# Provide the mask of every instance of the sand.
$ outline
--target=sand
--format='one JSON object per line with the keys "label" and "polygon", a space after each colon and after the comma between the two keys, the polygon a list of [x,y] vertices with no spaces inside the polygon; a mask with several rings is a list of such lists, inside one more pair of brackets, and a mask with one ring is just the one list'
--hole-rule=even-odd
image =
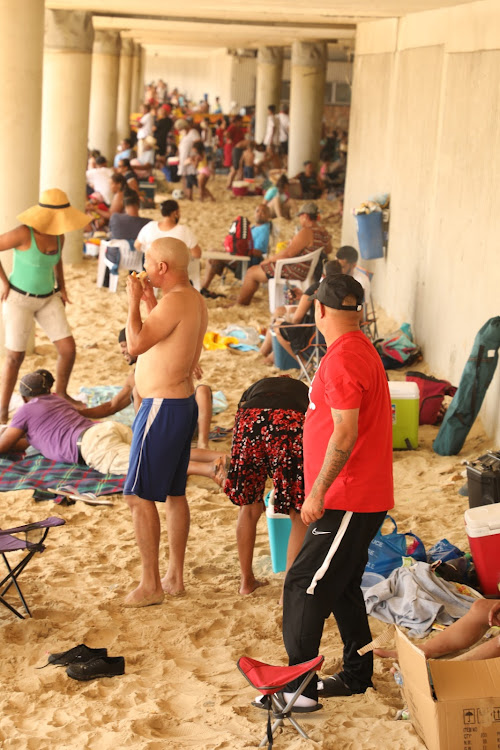
{"label": "sand", "polygon": [[[139,610],[122,609],[120,602],[139,578],[140,565],[127,504],[117,495],[114,508],[93,508],[79,503],[67,508],[33,501],[30,492],[0,493],[0,522],[3,529],[58,514],[67,524],[51,532],[44,555],[37,555],[22,579],[34,618],[20,621],[1,607],[0,746],[6,750],[70,749],[75,750],[202,748],[235,750],[257,746],[264,732],[265,715],[249,705],[254,694],[236,668],[236,660],[244,654],[273,663],[287,663],[281,636],[281,610],[278,604],[283,575],[272,574],[265,520],[261,518],[255,553],[255,572],[270,583],[247,597],[238,595],[239,571],[235,539],[236,510],[211,480],[191,478],[188,485],[191,525],[186,564],[186,596],[166,599],[163,605]],[[480,455],[490,444],[478,422],[461,457],[441,458],[430,451],[436,427],[422,427],[418,452],[394,452],[396,507],[393,514],[401,529],[416,532],[428,547],[443,537],[467,550],[462,516],[468,502],[456,493],[464,481],[462,460]],[[307,743],[290,728],[276,738],[276,748],[372,749],[381,746],[397,750],[421,750],[424,746],[408,721],[393,721],[403,704],[388,661],[376,660],[373,689],[363,696],[325,700],[325,709],[301,721],[313,742]],[[120,357],[115,339],[125,320],[127,305],[123,279],[116,295],[95,286],[96,260],[65,269],[71,304],[67,310],[79,350],[70,389],[76,394],[82,385],[121,385],[129,370]],[[222,351],[202,354],[203,380],[226,394],[230,408],[215,418],[215,424],[231,427],[239,396],[252,381],[278,371],[264,365],[259,354]],[[182,203],[182,221],[196,231],[203,249],[218,248],[234,216],[246,213],[252,219],[256,198],[233,200],[219,179],[215,187],[217,204]],[[34,669],[46,663],[48,653],[61,651],[83,642],[92,647],[107,647],[109,654],[125,656],[126,675],[83,683],[71,680],[62,668]],[[219,330],[229,323],[263,326],[268,324],[267,295],[261,291],[250,309],[225,309],[209,300],[209,329]],[[321,650],[325,657],[324,673],[334,673],[341,662],[341,643],[334,621],[326,624]],[[55,365],[54,349],[48,340],[37,331],[35,354],[27,357],[21,373]],[[338,247],[341,220],[331,218],[327,223]],[[282,239],[290,235],[291,224],[278,220]],[[380,313],[381,326],[388,330],[395,324]],[[370,620],[374,636],[385,627],[376,620]],[[238,286],[226,286],[224,291],[233,298]],[[333,204],[324,202],[322,209],[330,214]],[[168,541],[162,528],[162,555]],[[212,447],[230,447],[230,441]]]}

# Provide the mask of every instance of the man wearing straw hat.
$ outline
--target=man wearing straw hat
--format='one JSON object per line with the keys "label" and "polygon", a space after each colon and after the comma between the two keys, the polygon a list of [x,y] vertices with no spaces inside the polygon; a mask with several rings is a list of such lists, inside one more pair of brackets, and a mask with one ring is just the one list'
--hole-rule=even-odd
{"label": "man wearing straw hat", "polygon": [[26,348],[34,320],[36,320],[56,347],[58,354],[56,374],[56,393],[68,399],[67,386],[75,358],[75,344],[65,313],[65,305],[69,300],[66,292],[61,255],[66,232],[83,228],[88,222],[88,216],[70,205],[67,195],[59,189],[50,189],[41,193],[39,203],[25,211],[17,217],[22,225],[0,236],[0,251],[14,249],[13,268],[9,278],[0,264],[0,298],[3,303],[3,315],[5,331],[5,357],[0,390],[0,422],[5,423],[8,419],[9,404]]}

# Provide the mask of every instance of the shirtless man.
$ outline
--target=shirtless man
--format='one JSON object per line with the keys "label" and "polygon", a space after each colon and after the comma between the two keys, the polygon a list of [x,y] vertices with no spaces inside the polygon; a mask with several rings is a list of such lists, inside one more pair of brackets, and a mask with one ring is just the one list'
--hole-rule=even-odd
{"label": "shirtless man", "polygon": [[[161,238],[152,243],[145,256],[146,279],[143,286],[140,279],[130,275],[127,282],[129,309],[126,330],[129,355],[138,357],[135,375],[136,386],[143,400],[135,420],[129,471],[124,489],[132,515],[135,534],[141,557],[142,574],[139,586],[126,597],[125,606],[140,607],[162,603],[165,592],[174,595],[184,592],[183,570],[190,518],[185,492],[186,477],[191,441],[197,418],[197,408],[194,396],[193,374],[198,362],[207,325],[207,311],[203,298],[190,284],[187,272],[189,252],[184,242],[171,238]],[[165,577],[160,580],[159,567],[160,520],[155,502],[165,502],[169,549],[169,564]],[[140,310],[141,298],[145,301],[148,313],[142,322]],[[153,287],[161,289],[163,298],[157,303]]]}

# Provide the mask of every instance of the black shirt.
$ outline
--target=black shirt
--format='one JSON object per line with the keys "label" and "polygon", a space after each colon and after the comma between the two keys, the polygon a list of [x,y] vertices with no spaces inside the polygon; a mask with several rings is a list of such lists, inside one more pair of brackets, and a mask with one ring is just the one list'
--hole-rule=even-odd
{"label": "black shirt", "polygon": [[299,411],[305,413],[309,405],[308,387],[301,381],[285,376],[264,378],[251,385],[243,394],[237,407],[247,409],[252,408],[279,409]]}

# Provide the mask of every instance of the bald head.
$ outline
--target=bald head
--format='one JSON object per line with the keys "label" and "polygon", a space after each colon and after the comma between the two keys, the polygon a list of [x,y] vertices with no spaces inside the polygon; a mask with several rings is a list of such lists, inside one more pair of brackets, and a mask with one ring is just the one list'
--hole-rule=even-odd
{"label": "bald head", "polygon": [[188,265],[190,260],[190,253],[185,243],[180,240],[172,238],[160,238],[151,243],[150,253],[157,262],[165,262],[171,271],[180,272],[187,272]]}

